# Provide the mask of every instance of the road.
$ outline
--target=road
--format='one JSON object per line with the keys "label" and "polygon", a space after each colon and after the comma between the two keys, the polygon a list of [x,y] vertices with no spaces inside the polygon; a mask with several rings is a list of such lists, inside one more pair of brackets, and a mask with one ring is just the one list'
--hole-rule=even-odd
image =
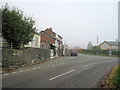
{"label": "road", "polygon": [[44,63],[29,67],[23,68],[21,68],[13,72],[9,73],[3,75],[2,83],[4,88],[95,88],[99,82],[118,62],[118,58],[116,58],[100,56],[88,55],[80,54],[76,57],[77,56],[70,57],[72,56],[65,57],[61,57],[57,59],[50,60]]}

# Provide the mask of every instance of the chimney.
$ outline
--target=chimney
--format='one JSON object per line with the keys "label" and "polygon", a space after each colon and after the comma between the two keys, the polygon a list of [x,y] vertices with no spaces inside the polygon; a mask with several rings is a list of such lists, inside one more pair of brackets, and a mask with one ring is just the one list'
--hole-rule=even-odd
{"label": "chimney", "polygon": [[50,28],[48,29],[52,31],[52,28]]}

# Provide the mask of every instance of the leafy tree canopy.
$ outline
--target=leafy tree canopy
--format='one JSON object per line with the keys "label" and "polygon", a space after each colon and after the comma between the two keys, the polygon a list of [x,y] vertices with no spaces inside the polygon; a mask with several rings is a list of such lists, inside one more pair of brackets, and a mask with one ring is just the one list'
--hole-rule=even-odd
{"label": "leafy tree canopy", "polygon": [[35,23],[36,22],[32,20],[32,17],[30,17],[24,16],[22,11],[17,9],[18,8],[11,9],[7,6],[9,5],[5,5],[2,9],[2,33],[3,37],[9,41],[9,42],[13,44],[13,48],[14,47],[19,49],[22,45],[23,46],[28,43],[28,42],[32,40],[32,37],[34,36],[35,30],[35,26],[34,28]]}
{"label": "leafy tree canopy", "polygon": [[92,49],[95,50],[100,50],[100,46],[93,46]]}

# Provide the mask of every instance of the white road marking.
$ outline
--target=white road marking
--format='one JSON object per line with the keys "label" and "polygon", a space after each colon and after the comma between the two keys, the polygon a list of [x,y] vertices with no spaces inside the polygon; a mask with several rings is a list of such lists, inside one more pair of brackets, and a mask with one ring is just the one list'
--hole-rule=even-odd
{"label": "white road marking", "polygon": [[17,72],[12,72],[12,74],[15,74],[19,72]]}
{"label": "white road marking", "polygon": [[38,68],[33,68],[35,70]]}
{"label": "white road marking", "polygon": [[3,76],[9,75],[9,73],[5,73],[7,74],[3,74]]}
{"label": "white road marking", "polygon": [[42,67],[38,67],[36,68],[40,68]]}
{"label": "white road marking", "polygon": [[25,70],[28,71],[30,71],[30,69]]}
{"label": "white road marking", "polygon": [[21,72],[25,72],[23,71],[18,71]]}
{"label": "white road marking", "polygon": [[88,67],[89,65],[90,64],[86,65],[83,67]]}
{"label": "white road marking", "polygon": [[50,80],[52,80],[62,76],[70,73],[76,70],[71,70],[67,72],[54,77],[49,79]]}

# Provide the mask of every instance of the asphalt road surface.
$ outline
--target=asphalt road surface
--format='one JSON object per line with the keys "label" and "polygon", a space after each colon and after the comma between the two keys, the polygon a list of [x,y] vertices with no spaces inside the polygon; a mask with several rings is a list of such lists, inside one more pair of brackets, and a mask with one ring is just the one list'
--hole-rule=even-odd
{"label": "asphalt road surface", "polygon": [[93,88],[97,87],[98,83],[118,62],[118,58],[106,57],[102,56],[86,55],[80,54],[77,56],[61,57],[57,59],[50,60],[44,63],[29,67],[23,68],[18,69],[13,72],[5,74],[2,77],[2,82],[3,88]]}

